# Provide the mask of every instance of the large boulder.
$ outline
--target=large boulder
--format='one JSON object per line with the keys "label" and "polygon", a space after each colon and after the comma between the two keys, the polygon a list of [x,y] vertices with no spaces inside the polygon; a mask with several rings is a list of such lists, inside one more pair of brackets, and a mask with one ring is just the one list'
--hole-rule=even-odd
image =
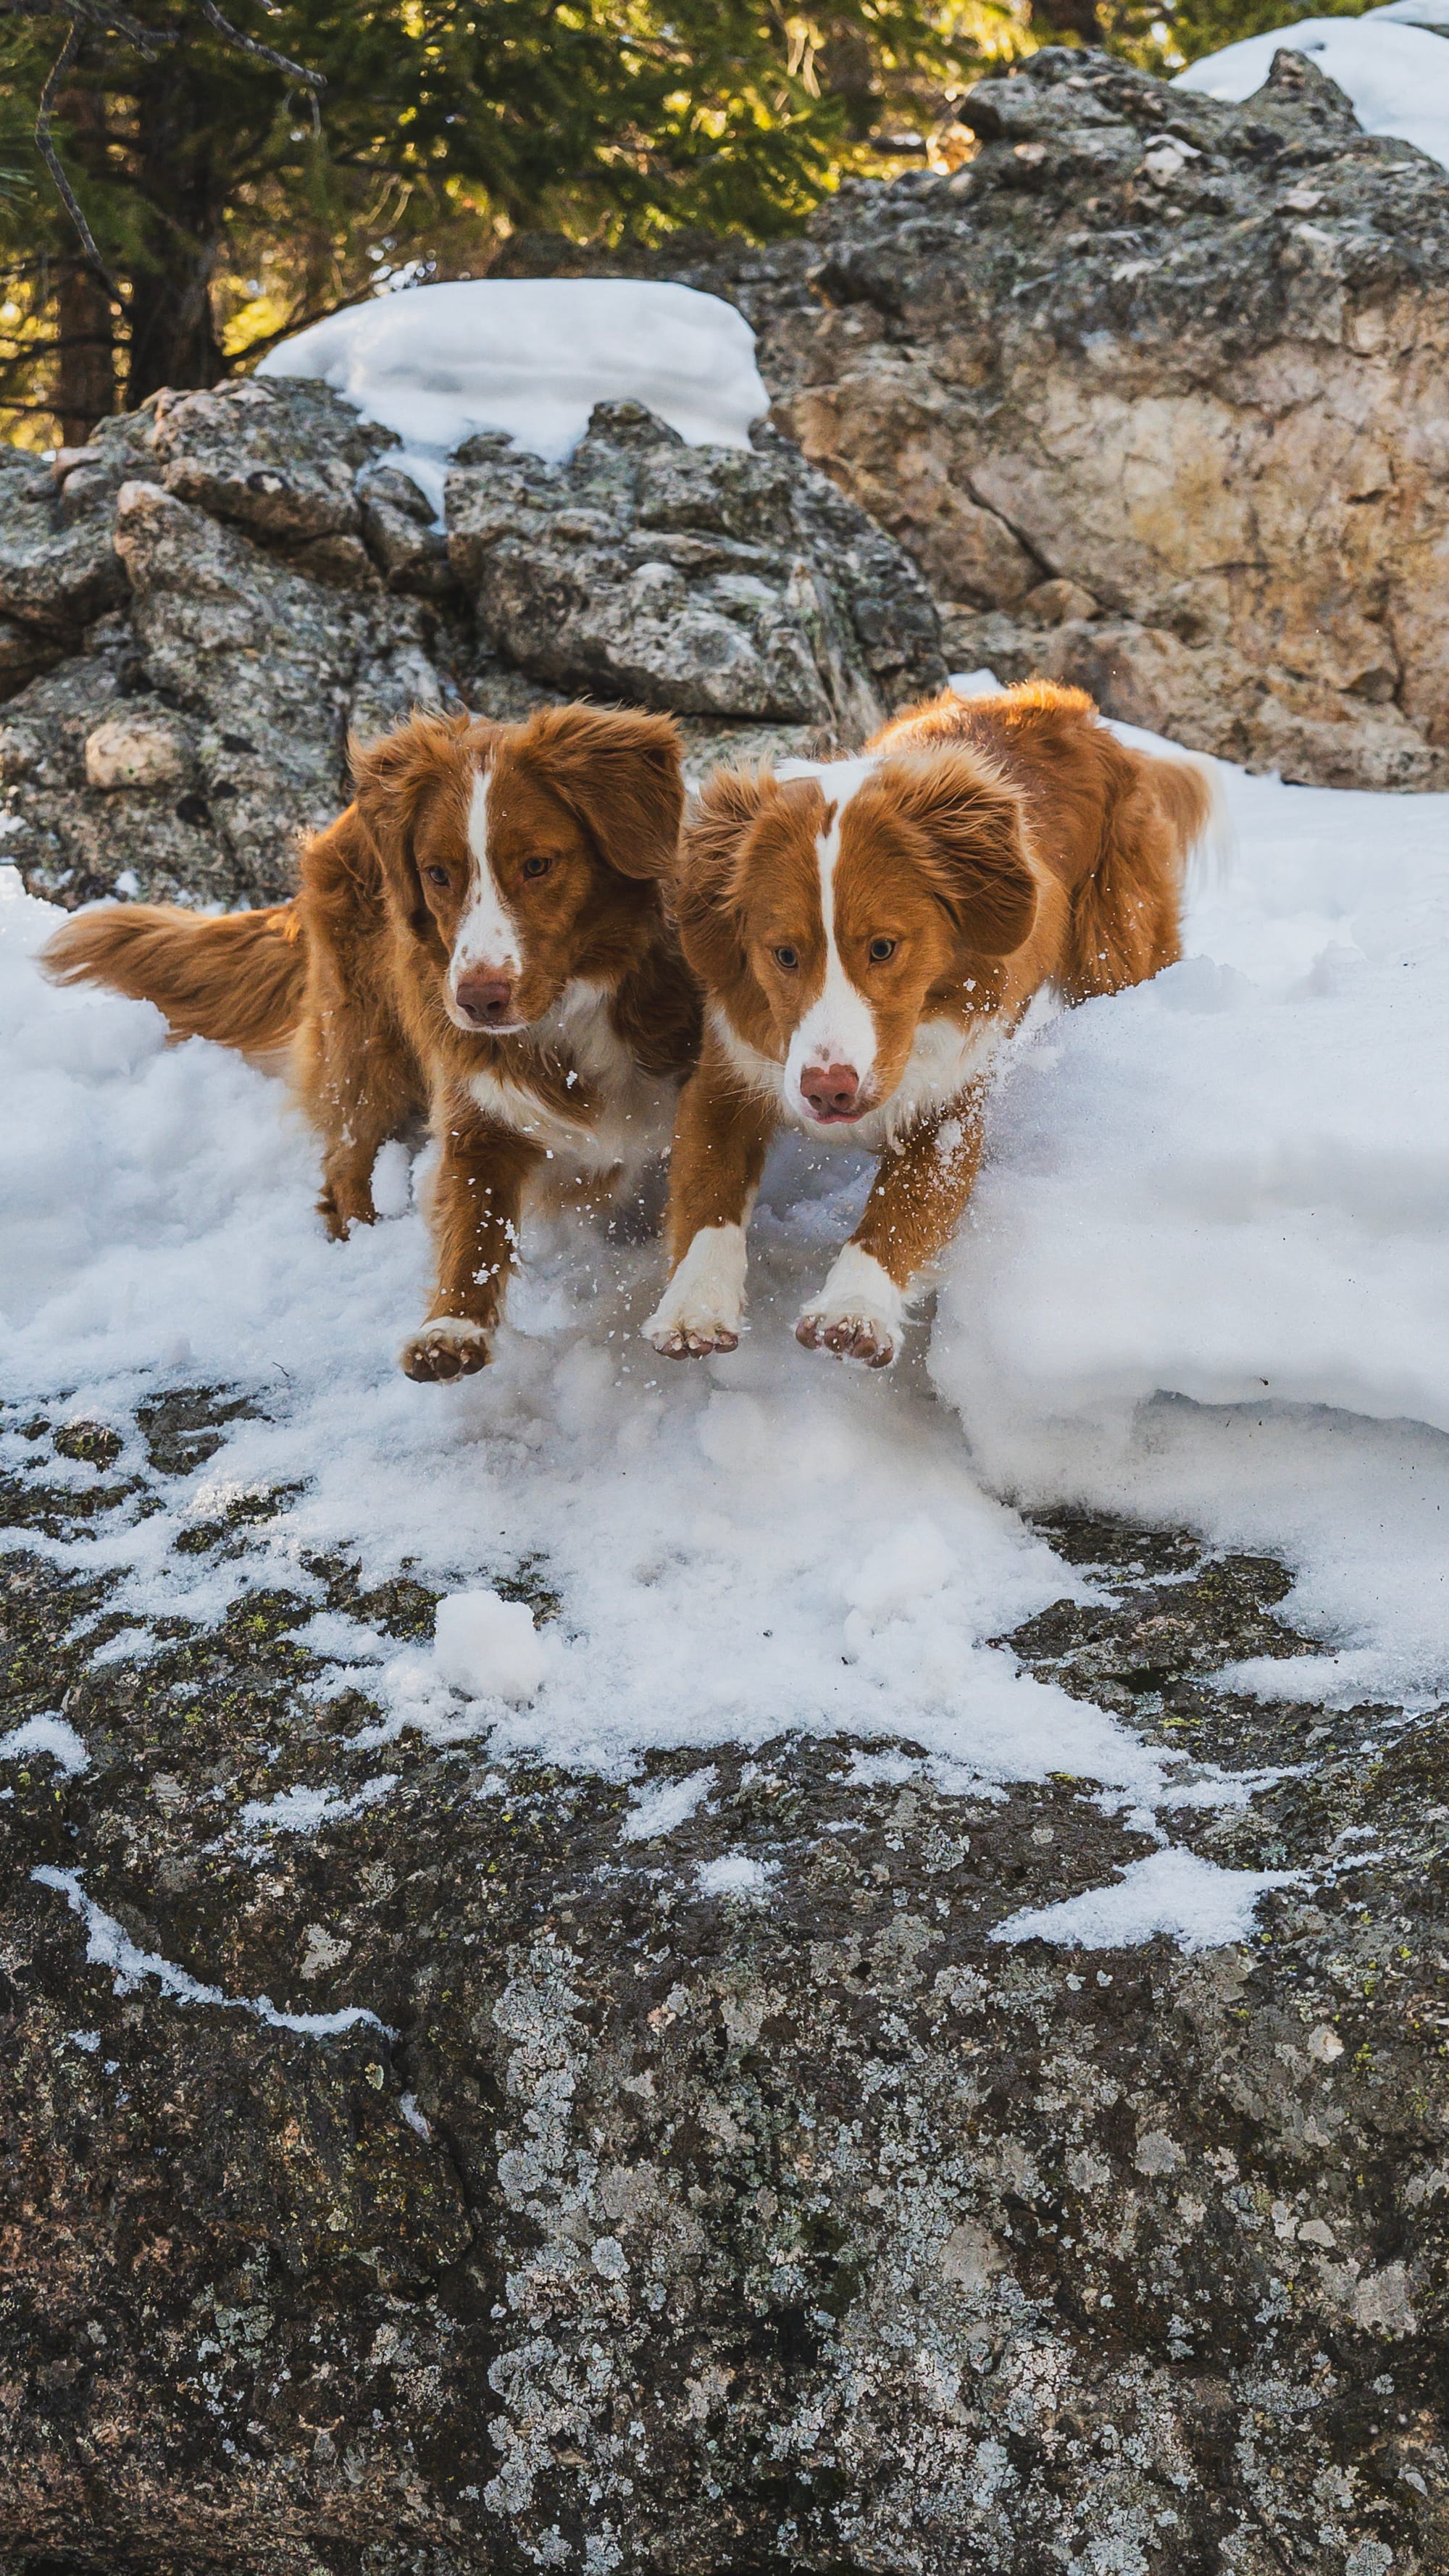
{"label": "large boulder", "polygon": [[695,243],[673,265],[690,282],[734,297],[755,325],[775,419],[837,483],[914,553],[942,607],[952,666],[991,664],[1005,680],[1036,669],[1087,686],[1113,713],[1217,754],[1318,784],[1416,788],[1449,786],[1449,174],[1406,142],[1363,134],[1346,97],[1302,53],[1280,51],[1266,87],[1239,106],[1188,93],[1098,53],[1053,48],[969,92],[963,111],[980,145],[961,171],[847,185],[812,220],[810,240],[765,248]]}
{"label": "large boulder", "polygon": [[[1226,1662],[1302,1651],[1277,1611],[1290,1577],[1266,1559],[1208,1557],[1187,1537],[1067,1518],[1049,1525],[1074,1591],[1012,1638],[1025,1667],[1238,1780],[1239,1799],[1180,1809],[1173,1837],[1230,1866],[1290,1871],[1250,1938],[1187,1956],[1164,1937],[1116,1949],[993,1939],[1009,1916],[1096,1888],[1154,1851],[1141,1814],[1075,1778],[954,1790],[918,1746],[802,1737],[652,1755],[636,1786],[491,1756],[486,1736],[400,1737],[326,1659],[349,1621],[425,1641],[433,1597],[408,1579],[364,1590],[346,1558],[301,1555],[290,1592],[265,1544],[288,1497],[204,1488],[227,1424],[269,1396],[172,1389],[118,1431],[47,1408],[10,1412],[1,1741],[0,2567],[6,2576],[434,2576],[856,2570],[902,2576],[1425,2576],[1449,2563],[1444,2357],[1449,2131],[1444,2058],[1446,1717],[1244,1696],[1217,1678]],[[231,1610],[138,1632],[107,1568],[126,1516],[174,1506],[188,1476],[199,1499],[179,1542],[224,1580],[256,1549]],[[59,1572],[52,1542],[93,1530],[97,1571]],[[551,1616],[546,1568],[521,1563],[507,1587]]]}
{"label": "large boulder", "polygon": [[496,438],[473,442],[448,480],[445,527],[398,454],[398,442],[321,385],[283,378],[183,396],[163,394],[49,466],[5,451],[0,458],[0,851],[37,890],[72,904],[112,891],[226,904],[270,900],[291,888],[297,835],[324,825],[348,797],[348,737],[374,737],[423,703],[515,716],[553,695],[630,700],[680,710],[696,768],[714,755],[854,743],[897,705],[944,680],[937,616],[912,558],[772,430],[750,451],[691,448],[638,405],[601,406],[574,461],[551,467]]}
{"label": "large boulder", "polygon": [[446,487],[450,560],[475,601],[487,642],[535,677],[560,688],[583,686],[680,713],[806,723],[859,742],[889,709],[938,685],[944,676],[935,617],[923,585],[904,576],[897,547],[783,440],[768,433],[758,449],[691,446],[637,403],[599,405],[588,435],[566,465],[550,467],[498,436],[475,437],[463,448]]}

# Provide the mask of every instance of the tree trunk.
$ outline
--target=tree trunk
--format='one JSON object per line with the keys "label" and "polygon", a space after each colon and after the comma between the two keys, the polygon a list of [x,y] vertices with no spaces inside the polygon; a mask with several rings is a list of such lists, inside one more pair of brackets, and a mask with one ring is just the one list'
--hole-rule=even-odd
{"label": "tree trunk", "polygon": [[215,163],[208,118],[215,113],[215,98],[173,53],[146,67],[137,84],[136,189],[148,216],[145,238],[131,260],[130,349],[126,396],[128,409],[163,387],[192,388],[215,384],[225,371],[211,304],[211,278],[221,246],[224,180]]}
{"label": "tree trunk", "polygon": [[[110,294],[103,281],[78,255],[61,263],[57,293],[58,352],[55,399],[64,444],[83,445],[99,419],[111,412],[115,404],[114,318]],[[104,157],[105,101],[102,91],[78,84],[60,94],[57,114],[70,132],[73,151],[83,170],[97,173]]]}

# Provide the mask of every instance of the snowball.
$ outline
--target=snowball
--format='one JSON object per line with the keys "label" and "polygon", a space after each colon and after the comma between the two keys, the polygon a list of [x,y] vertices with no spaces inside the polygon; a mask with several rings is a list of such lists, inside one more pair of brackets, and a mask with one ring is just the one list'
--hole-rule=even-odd
{"label": "snowball", "polygon": [[532,1697],[544,1680],[548,1659],[545,1642],[537,1635],[532,1611],[526,1603],[505,1601],[494,1590],[480,1589],[453,1595],[438,1602],[435,1626],[435,1661],[444,1679],[464,1695],[522,1703]]}

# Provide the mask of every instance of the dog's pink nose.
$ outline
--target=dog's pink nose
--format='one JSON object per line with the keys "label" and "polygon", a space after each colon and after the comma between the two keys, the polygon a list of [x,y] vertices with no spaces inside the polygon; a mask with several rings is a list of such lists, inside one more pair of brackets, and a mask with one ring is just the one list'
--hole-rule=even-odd
{"label": "dog's pink nose", "polygon": [[859,1080],[854,1067],[835,1063],[826,1066],[809,1066],[801,1076],[801,1091],[817,1120],[855,1116],[858,1107]]}
{"label": "dog's pink nose", "polygon": [[511,978],[501,972],[485,969],[466,971],[458,980],[454,989],[454,997],[459,1010],[479,1029],[507,1025],[514,1017],[514,986]]}

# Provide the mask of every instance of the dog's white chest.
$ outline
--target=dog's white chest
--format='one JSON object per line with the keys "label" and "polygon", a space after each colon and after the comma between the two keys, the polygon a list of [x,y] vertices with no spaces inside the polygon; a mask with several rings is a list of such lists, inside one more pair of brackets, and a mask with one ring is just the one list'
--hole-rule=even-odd
{"label": "dog's white chest", "polygon": [[553,1010],[531,1035],[532,1051],[555,1072],[562,1066],[565,1091],[578,1096],[577,1117],[536,1093],[526,1078],[526,1057],[517,1076],[491,1068],[470,1075],[467,1088],[481,1110],[533,1143],[566,1169],[582,1173],[633,1172],[663,1155],[669,1143],[675,1102],[672,1084],[642,1072],[607,1020],[607,995],[598,987],[582,982],[569,986]]}

